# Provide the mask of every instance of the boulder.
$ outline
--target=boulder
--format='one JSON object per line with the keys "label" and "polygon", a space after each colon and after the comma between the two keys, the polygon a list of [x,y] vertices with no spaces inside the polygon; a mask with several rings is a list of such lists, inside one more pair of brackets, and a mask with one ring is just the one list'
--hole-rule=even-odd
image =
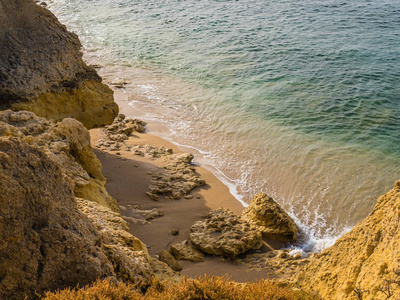
{"label": "boulder", "polygon": [[242,218],[249,223],[257,227],[262,233],[262,235],[268,238],[279,241],[287,241],[294,242],[297,238],[298,227],[293,220],[272,198],[265,194],[261,193],[254,196],[249,206],[245,208],[242,214]]}
{"label": "boulder", "polygon": [[259,249],[262,245],[262,237],[261,232],[227,209],[218,208],[220,209],[210,211],[204,218],[204,221],[199,221],[190,227],[190,241],[195,247],[206,253],[211,254],[224,256],[230,258],[234,258],[238,255],[252,249]]}
{"label": "boulder", "polygon": [[139,119],[133,118],[128,118],[125,120],[127,125],[128,123],[130,127],[131,125],[133,129],[140,133],[141,133],[145,132],[146,128],[144,127],[148,124],[147,123]]}
{"label": "boulder", "polygon": [[113,92],[109,87],[101,83],[101,79],[94,68],[88,66],[82,61],[81,45],[77,36],[66,29],[51,12],[29,0],[0,1],[0,109],[29,110],[42,117],[59,121],[67,117],[74,117],[83,123],[85,127],[92,128],[110,124],[118,113],[118,107],[113,98]]}
{"label": "boulder", "polygon": [[178,243],[171,245],[170,250],[171,254],[178,260],[185,260],[195,262],[200,262],[204,261],[204,254],[196,249],[189,245],[187,241],[183,241],[182,243]]}

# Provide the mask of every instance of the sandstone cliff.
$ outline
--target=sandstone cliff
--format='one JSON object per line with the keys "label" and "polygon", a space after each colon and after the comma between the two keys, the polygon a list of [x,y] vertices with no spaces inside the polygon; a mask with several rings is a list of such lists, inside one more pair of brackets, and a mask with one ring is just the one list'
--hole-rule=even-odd
{"label": "sandstone cliff", "polygon": [[173,278],[178,276],[167,265],[149,257],[146,246],[128,232],[128,223],[122,219],[116,201],[105,191],[105,180],[101,173],[101,165],[90,146],[88,132],[81,123],[73,119],[65,119],[58,124],[36,116],[31,112],[25,111],[15,112],[8,110],[0,113],[0,293],[0,299],[24,299],[26,294],[30,298],[45,291],[90,283],[99,278],[109,277],[113,279],[136,284],[140,287],[149,284],[152,276]]}
{"label": "sandstone cliff", "polygon": [[24,295],[33,296],[35,290],[40,291],[50,289],[61,288],[78,283],[90,283],[98,277],[104,277],[112,274],[112,267],[98,246],[99,236],[94,227],[86,217],[78,211],[69,182],[64,177],[58,164],[49,159],[45,153],[36,146],[31,146],[17,138],[9,137],[0,137],[0,207],[0,299],[24,299]]}
{"label": "sandstone cliff", "polygon": [[[336,241],[333,246],[325,250],[314,258],[301,271],[296,279],[297,283],[306,289],[313,289],[319,293],[323,299],[366,299],[388,299],[395,296],[400,296],[400,279],[399,275],[400,257],[400,181],[398,181],[392,190],[379,198],[373,210],[368,217],[352,230]],[[393,295],[388,297],[389,292]]]}
{"label": "sandstone cliff", "polygon": [[10,110],[0,111],[0,136],[14,136],[22,139],[43,149],[50,158],[59,164],[65,174],[72,183],[75,196],[97,202],[116,211],[120,211],[116,202],[107,192],[105,186],[106,180],[101,172],[101,164],[95,155],[90,144],[90,136],[88,131],[83,127],[81,123],[73,119],[68,118],[58,123],[37,117],[34,113],[26,111],[14,112]]}
{"label": "sandstone cliff", "polygon": [[76,118],[89,128],[110,124],[118,113],[118,107],[113,98],[113,92],[105,85],[101,83],[101,79],[94,69],[84,63],[80,51],[81,45],[77,36],[67,31],[65,26],[61,25],[53,14],[44,8],[37,5],[31,0],[15,0],[11,1],[0,1],[0,110],[8,109],[17,110],[29,110],[42,117],[57,120],[61,120],[66,117]]}

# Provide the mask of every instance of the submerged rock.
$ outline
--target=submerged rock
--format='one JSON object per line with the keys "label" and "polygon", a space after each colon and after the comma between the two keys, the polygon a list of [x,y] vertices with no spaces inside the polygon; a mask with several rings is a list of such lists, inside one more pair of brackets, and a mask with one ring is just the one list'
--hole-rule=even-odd
{"label": "submerged rock", "polygon": [[113,92],[109,87],[101,83],[101,79],[94,68],[88,66],[82,61],[81,45],[77,36],[66,29],[51,12],[29,0],[0,1],[0,109],[28,110],[33,112],[37,115],[48,119],[61,120],[67,117],[73,117],[80,121],[88,128],[98,127],[111,123],[118,112],[118,107],[113,98]]}
{"label": "submerged rock", "polygon": [[240,254],[252,249],[259,249],[262,245],[262,237],[261,232],[230,211],[225,209],[220,208],[220,209],[210,211],[205,217],[203,221],[199,221],[190,227],[190,239],[193,245],[205,253],[224,256],[229,258],[233,258]]}
{"label": "submerged rock", "polygon": [[298,227],[293,220],[272,198],[265,194],[261,193],[254,196],[249,206],[245,208],[242,214],[242,218],[251,224],[257,227],[262,232],[263,236],[279,241],[295,241],[297,238]]}

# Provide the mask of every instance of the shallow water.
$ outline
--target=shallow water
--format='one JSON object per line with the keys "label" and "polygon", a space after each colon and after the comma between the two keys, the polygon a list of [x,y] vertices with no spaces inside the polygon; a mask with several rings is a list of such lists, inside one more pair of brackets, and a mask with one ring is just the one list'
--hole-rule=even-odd
{"label": "shallow water", "polygon": [[126,96],[135,108],[143,112],[142,118],[164,123],[170,132],[159,132],[164,137],[196,152],[196,161],[213,170],[231,189],[238,199],[246,204],[256,192],[268,192],[291,214],[307,233],[304,247],[317,251],[330,245],[337,237],[360,221],[370,212],[378,196],[391,188],[400,175],[400,54],[400,2],[396,1],[290,1],[185,1],[69,0],[56,0],[49,6],[71,30],[77,32],[89,54],[89,61],[102,61],[101,75],[110,82],[129,81],[125,88]]}

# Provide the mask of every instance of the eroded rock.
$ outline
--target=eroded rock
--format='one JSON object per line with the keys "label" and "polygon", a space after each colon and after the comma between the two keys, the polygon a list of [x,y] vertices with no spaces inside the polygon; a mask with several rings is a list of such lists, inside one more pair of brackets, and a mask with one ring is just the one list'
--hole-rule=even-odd
{"label": "eroded rock", "polygon": [[124,218],[128,220],[129,220],[135,224],[149,224],[151,220],[164,216],[164,212],[162,210],[155,208],[147,210],[139,209],[141,208],[137,205],[133,206],[129,205],[127,207],[123,206],[120,206],[121,211],[124,211],[125,215]]}
{"label": "eroded rock", "polygon": [[363,292],[362,299],[388,299],[384,292],[391,291],[392,295],[390,299],[400,297],[400,290],[396,282],[400,278],[396,273],[399,269],[400,254],[399,250],[400,246],[400,181],[398,181],[392,190],[379,198],[372,212],[349,232],[338,239],[333,246],[316,255],[307,265],[302,268],[294,281],[307,291],[311,288],[320,294],[323,299],[356,299],[355,289]]}
{"label": "eroded rock", "polygon": [[240,254],[252,249],[259,249],[262,245],[262,233],[229,210],[220,208],[220,209],[210,211],[204,218],[204,221],[199,221],[190,227],[190,241],[195,247],[206,253],[224,256],[229,258],[233,258]]}
{"label": "eroded rock", "polygon": [[72,184],[63,174],[62,170],[57,163],[52,160],[37,145],[29,145],[25,142],[15,137],[0,137],[0,270],[0,299],[24,299],[24,295],[33,296],[35,291],[40,292],[74,286],[78,283],[84,285],[92,282],[98,278],[113,276],[113,267],[101,249],[101,237],[99,233],[87,217],[78,210],[72,190]]}
{"label": "eroded rock", "polygon": [[267,270],[274,274],[280,278],[286,278],[295,274],[299,271],[301,267],[310,262],[310,258],[304,257],[300,254],[291,254],[290,251],[285,249],[286,250],[275,250],[264,253],[247,254],[244,258],[235,260],[235,263],[241,263],[247,265],[249,269],[260,270]]}
{"label": "eroded rock", "polygon": [[145,245],[138,239],[129,233],[129,224],[122,218],[120,214],[113,211],[108,208],[94,202],[83,199],[77,198],[78,207],[92,222],[100,233],[101,239],[101,247],[103,252],[113,266],[115,275],[117,278],[126,282],[132,282],[140,285],[148,283],[154,274],[149,262],[150,258]]}
{"label": "eroded rock", "polygon": [[90,136],[88,131],[81,123],[74,119],[68,118],[58,123],[55,123],[42,118],[37,117],[34,113],[26,111],[13,112],[12,110],[0,111],[0,135],[18,137],[30,143],[41,147],[51,159],[59,164],[65,174],[73,184],[74,192],[76,196],[96,202],[109,207],[116,211],[120,211],[116,202],[107,192],[105,186],[106,180],[101,172],[101,164],[94,153],[90,143]]}
{"label": "eroded rock", "polygon": [[249,206],[245,208],[242,214],[242,218],[252,225],[257,226],[264,236],[279,241],[295,241],[297,238],[298,227],[293,220],[272,198],[265,194],[261,193],[254,196]]}
{"label": "eroded rock", "polygon": [[110,124],[118,113],[118,107],[113,98],[113,92],[109,87],[101,83],[101,79],[94,68],[88,66],[82,61],[81,45],[77,36],[66,29],[51,12],[29,0],[17,0],[13,1],[1,1],[0,7],[0,109],[28,110],[33,112],[37,115],[48,119],[61,120],[67,117],[74,117],[83,123],[85,127],[92,128]]}
{"label": "eroded rock", "polygon": [[152,172],[151,174],[153,178],[152,184],[149,188],[150,190],[147,194],[152,200],[167,199],[179,199],[183,196],[187,195],[190,191],[197,187],[205,185],[205,180],[201,179],[199,175],[191,164],[191,162],[194,158],[192,154],[186,153],[179,153],[175,154],[163,155],[159,160],[161,162],[161,166],[164,171],[156,172]]}

